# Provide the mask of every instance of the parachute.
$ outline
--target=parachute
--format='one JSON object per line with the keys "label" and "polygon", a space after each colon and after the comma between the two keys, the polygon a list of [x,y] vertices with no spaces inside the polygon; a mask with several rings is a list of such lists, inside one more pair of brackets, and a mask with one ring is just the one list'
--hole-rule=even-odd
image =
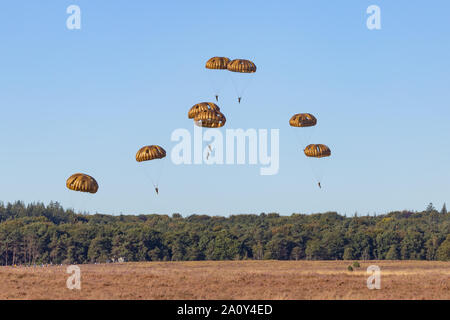
{"label": "parachute", "polygon": [[331,155],[331,151],[328,146],[321,144],[309,144],[304,150],[305,155],[308,157],[319,158],[328,157]]}
{"label": "parachute", "polygon": [[317,120],[312,114],[306,113],[300,113],[292,116],[289,122],[290,126],[295,127],[309,127],[314,126],[317,124]]}
{"label": "parachute", "polygon": [[211,69],[222,70],[227,69],[227,67],[230,61],[230,59],[225,57],[212,57],[207,61],[205,66],[207,69]]}
{"label": "parachute", "polygon": [[[150,146],[145,146],[138,150],[136,154],[136,162],[142,162],[166,158],[166,151],[161,147],[157,145],[148,145]],[[158,188],[159,181],[162,171],[162,165],[158,168],[154,168],[157,173],[148,173],[152,181],[156,194],[159,194],[159,186]],[[156,181],[155,179],[156,176]]]}
{"label": "parachute", "polygon": [[224,126],[226,122],[226,119],[224,115],[219,111],[208,110],[204,110],[197,113],[194,118],[194,122],[196,125],[200,127],[217,128]]}
{"label": "parachute", "polygon": [[308,144],[308,141],[317,124],[317,120],[315,116],[309,113],[299,113],[292,116],[289,121],[290,126],[293,127],[301,128],[301,130],[294,130],[298,135],[302,135],[303,145],[307,145],[303,150],[308,160],[307,161],[316,180],[319,188],[322,188],[321,184],[323,176],[323,170],[326,165],[323,160],[319,161],[315,160],[317,159],[329,157],[331,156],[331,151],[329,147],[323,144]]}
{"label": "parachute", "polygon": [[80,173],[76,173],[69,177],[66,182],[66,187],[71,190],[76,191],[82,192],[93,193],[93,194],[97,192],[99,187],[97,181],[92,177],[88,175]]}
{"label": "parachute", "polygon": [[235,88],[238,98],[238,103],[241,103],[242,96],[249,83],[250,77],[245,74],[255,73],[257,68],[255,64],[252,61],[243,59],[236,59],[229,62],[227,66],[227,69],[232,72],[236,74],[232,76],[233,84]]}
{"label": "parachute", "polygon": [[166,152],[162,147],[155,145],[151,145],[149,146],[145,146],[140,149],[136,154],[136,161],[139,162],[147,161],[157,159],[161,159],[165,157],[166,157]]}
{"label": "parachute", "polygon": [[322,162],[323,160],[317,161],[317,159],[326,158],[331,155],[331,151],[328,146],[321,144],[309,144],[304,150],[304,154],[308,157],[308,161],[311,167],[311,169],[317,181],[319,188],[322,188],[321,183],[323,179],[323,173],[324,169],[327,164]]}
{"label": "parachute", "polygon": [[200,112],[208,110],[214,111],[215,112],[220,111],[220,110],[219,106],[211,102],[202,102],[197,104],[192,107],[191,108],[188,113],[188,118],[190,119],[194,119],[196,115]]}
{"label": "parachute", "polygon": [[315,129],[316,123],[317,125],[317,120],[315,116],[309,113],[299,113],[294,115],[290,118],[289,123],[291,127],[302,128],[301,130],[295,130],[296,135],[299,141],[303,145],[307,145]]}
{"label": "parachute", "polygon": [[213,89],[216,100],[218,102],[220,90],[223,86],[226,79],[226,76],[223,70],[227,70],[228,63],[230,62],[230,59],[225,57],[212,57],[206,62],[205,69],[215,70],[212,75],[211,72],[208,72],[208,75],[212,84]]}
{"label": "parachute", "polygon": [[[188,115],[188,119],[194,119],[194,124],[200,127],[213,128],[219,128],[224,126],[226,122],[225,116],[220,112],[220,108],[216,104],[209,102],[203,102],[195,105],[189,110]],[[206,158],[207,161],[213,151],[210,144],[208,147]]]}
{"label": "parachute", "polygon": [[252,73],[256,72],[256,66],[252,61],[243,59],[235,59],[228,63],[227,68],[228,70],[233,72],[248,73]]}

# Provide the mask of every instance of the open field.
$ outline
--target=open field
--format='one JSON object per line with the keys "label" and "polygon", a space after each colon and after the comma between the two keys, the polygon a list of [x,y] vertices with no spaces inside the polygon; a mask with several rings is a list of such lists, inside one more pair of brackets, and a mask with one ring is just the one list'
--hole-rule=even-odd
{"label": "open field", "polygon": [[[69,290],[66,286],[66,280],[70,275],[66,273],[67,266],[35,267],[0,267],[0,299],[446,299],[450,299],[450,262],[406,261],[369,261],[361,262],[361,267],[352,272],[346,270],[351,261],[203,261],[201,262],[156,262],[86,265],[81,265],[81,290]],[[369,290],[366,285],[367,275],[366,270],[369,265],[378,265],[381,269],[381,290]]]}

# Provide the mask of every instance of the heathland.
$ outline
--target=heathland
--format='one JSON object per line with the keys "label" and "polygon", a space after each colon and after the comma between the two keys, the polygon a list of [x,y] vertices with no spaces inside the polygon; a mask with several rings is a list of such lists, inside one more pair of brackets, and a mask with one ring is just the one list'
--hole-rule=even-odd
{"label": "heathland", "polygon": [[[354,267],[352,272],[347,267],[354,261],[275,261],[271,260],[253,261],[186,261],[92,264],[79,265],[81,289],[68,290],[66,283],[70,276],[66,271],[67,266],[0,267],[0,299],[446,299],[450,299],[450,262],[428,261],[360,261],[360,267]],[[368,289],[367,280],[370,275],[366,270],[369,265],[377,265],[380,269],[380,289]]]}

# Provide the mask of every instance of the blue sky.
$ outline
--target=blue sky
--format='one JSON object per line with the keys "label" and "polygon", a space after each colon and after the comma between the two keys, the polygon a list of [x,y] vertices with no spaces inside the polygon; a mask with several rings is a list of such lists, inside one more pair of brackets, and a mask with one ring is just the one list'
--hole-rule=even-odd
{"label": "blue sky", "polygon": [[[4,201],[57,201],[77,209],[113,214],[126,213],[199,214],[222,215],[245,213],[278,212],[282,214],[320,212],[331,210],[344,214],[370,214],[404,209],[421,210],[431,201],[440,209],[444,201],[450,202],[450,129],[450,72],[449,51],[450,30],[448,1],[171,1],[17,1],[1,4],[0,17],[1,57],[0,62],[0,199]],[[224,84],[219,105],[228,118],[225,128],[280,129],[280,172],[273,176],[259,176],[259,166],[249,165],[233,166],[173,165],[167,157],[160,183],[160,196],[155,196],[151,182],[133,158],[142,145],[159,144],[170,153],[175,143],[169,139],[173,130],[179,128],[193,129],[186,112],[195,103],[214,99],[204,65],[207,59],[215,55],[251,59],[258,68],[239,106],[231,81]],[[311,142],[328,144],[334,153],[324,167],[323,189],[318,188],[293,128],[287,124],[292,114],[309,111],[319,119]],[[65,179],[75,172],[88,173],[97,179],[101,188],[95,196],[67,191]],[[366,8],[373,3],[381,7],[381,30],[368,30]],[[81,30],[68,30],[66,9],[71,3],[81,7]]]}

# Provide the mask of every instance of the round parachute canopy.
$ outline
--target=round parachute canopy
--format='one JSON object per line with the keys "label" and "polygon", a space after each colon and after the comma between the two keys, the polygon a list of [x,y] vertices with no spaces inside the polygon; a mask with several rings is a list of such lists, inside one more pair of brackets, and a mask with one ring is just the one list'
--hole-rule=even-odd
{"label": "round parachute canopy", "polygon": [[195,118],[196,115],[200,112],[207,111],[205,110],[210,110],[216,112],[220,111],[220,110],[219,106],[211,102],[203,102],[197,104],[192,107],[191,108],[188,113],[188,118],[191,119]]}
{"label": "round parachute canopy", "polygon": [[306,113],[299,113],[301,114],[296,114],[292,116],[289,122],[290,126],[295,127],[308,127],[315,126],[317,122],[317,120],[312,114]]}
{"label": "round parachute canopy", "polygon": [[166,157],[166,151],[161,147],[157,145],[148,145],[150,146],[145,146],[140,149],[136,154],[136,161],[139,162],[147,161],[157,159],[161,159],[165,157]]}
{"label": "round parachute canopy", "polygon": [[219,111],[205,110],[198,113],[197,114],[194,118],[194,123],[198,126],[203,127],[214,128],[218,128],[224,126],[226,122],[225,116]]}
{"label": "round parachute canopy", "polygon": [[71,176],[67,179],[66,184],[67,188],[74,191],[93,193],[97,192],[99,187],[97,181],[92,177],[88,175],[79,173],[76,173]]}
{"label": "round parachute canopy", "polygon": [[324,157],[328,157],[331,155],[331,151],[328,146],[321,144],[309,144],[304,150],[305,155],[308,157],[320,158]]}
{"label": "round parachute canopy", "polygon": [[227,67],[228,70],[233,72],[248,73],[252,73],[256,72],[256,66],[252,61],[241,59],[236,59],[229,62],[229,63]]}
{"label": "round parachute canopy", "polygon": [[217,69],[222,70],[227,69],[227,67],[230,61],[230,59],[225,57],[211,57],[206,63],[205,67],[208,69]]}

